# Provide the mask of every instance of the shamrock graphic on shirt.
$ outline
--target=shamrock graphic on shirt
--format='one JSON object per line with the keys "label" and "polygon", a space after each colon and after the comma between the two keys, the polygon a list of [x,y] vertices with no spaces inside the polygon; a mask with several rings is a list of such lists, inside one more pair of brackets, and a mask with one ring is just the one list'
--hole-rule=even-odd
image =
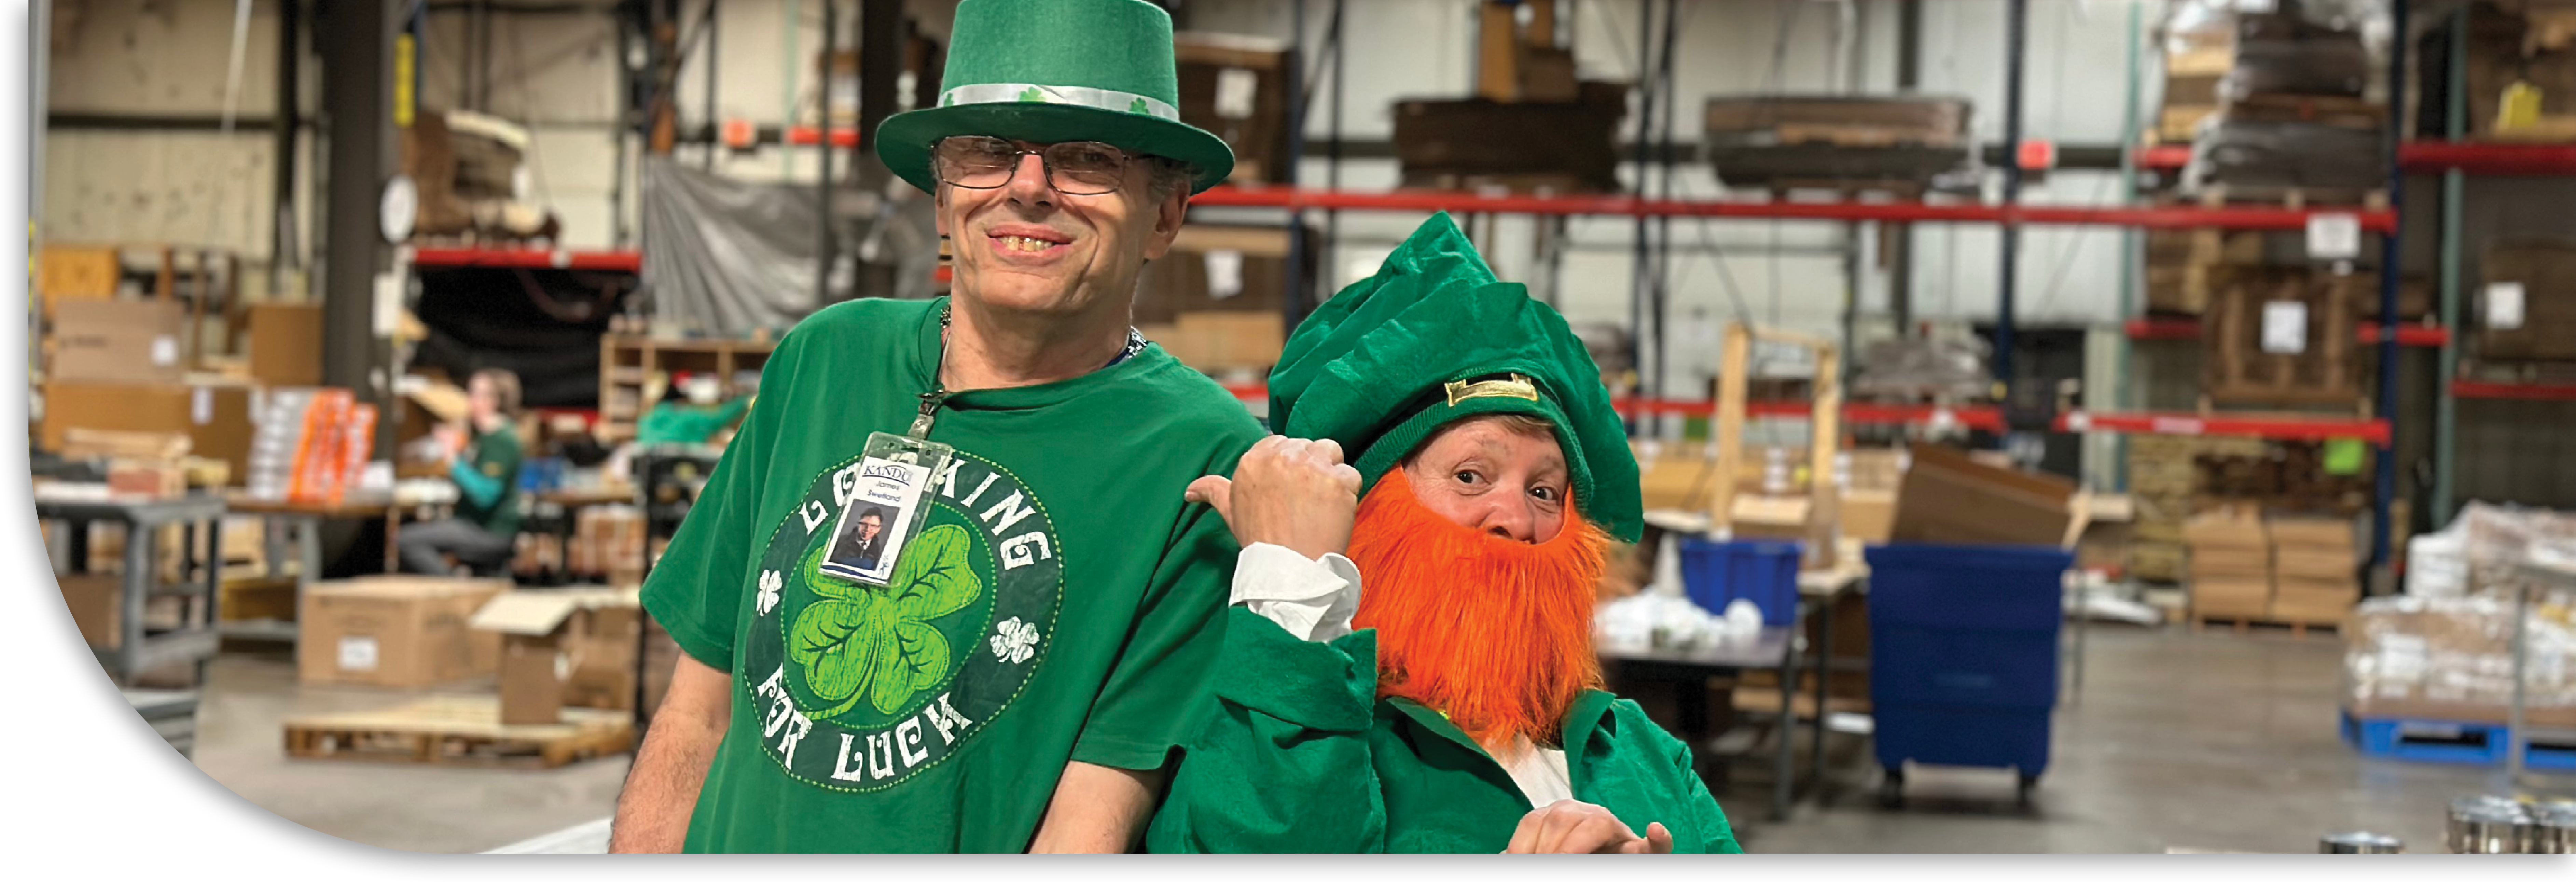
{"label": "shamrock graphic on shirt", "polygon": [[1016,664],[1025,661],[1034,654],[1034,648],[1039,638],[1036,628],[1015,616],[997,624],[995,633],[989,641],[997,659]]}

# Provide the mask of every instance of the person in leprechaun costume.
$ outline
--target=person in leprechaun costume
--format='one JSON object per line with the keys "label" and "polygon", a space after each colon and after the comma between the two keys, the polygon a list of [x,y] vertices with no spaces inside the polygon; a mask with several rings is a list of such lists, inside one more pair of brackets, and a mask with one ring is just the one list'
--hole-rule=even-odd
{"label": "person in leprechaun costume", "polygon": [[1191,479],[1231,467],[1262,431],[1236,398],[1133,332],[1130,306],[1142,265],[1170,249],[1189,195],[1225,179],[1234,159],[1222,140],[1178,121],[1171,20],[1140,0],[966,0],[959,4],[938,105],[891,116],[875,131],[874,148],[893,173],[936,197],[938,231],[953,242],[954,296],[927,301],[859,300],[822,309],[784,337],[767,363],[756,402],[643,591],[644,604],[684,651],[621,795],[611,845],[617,851],[914,851],[1129,850],[1140,838],[1171,751],[1193,729],[1219,646],[1228,568],[1238,549],[1218,514],[1183,500]]}
{"label": "person in leprechaun costume", "polygon": [[1242,545],[1209,703],[1219,706],[1190,740],[1147,838],[1149,850],[1184,852],[1740,852],[1725,816],[1694,771],[1690,748],[1652,723],[1636,704],[1603,692],[1590,621],[1611,541],[1636,542],[1642,523],[1637,467],[1593,361],[1559,314],[1494,276],[1445,214],[1433,216],[1373,276],[1340,291],[1294,332],[1270,378],[1271,420],[1284,436],[1262,439],[1228,478],[1212,475],[1193,483],[1188,495],[1222,511]]}

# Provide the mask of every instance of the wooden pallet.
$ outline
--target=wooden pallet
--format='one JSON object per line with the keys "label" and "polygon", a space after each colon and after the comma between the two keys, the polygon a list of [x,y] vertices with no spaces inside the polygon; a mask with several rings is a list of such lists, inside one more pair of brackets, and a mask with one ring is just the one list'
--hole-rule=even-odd
{"label": "wooden pallet", "polygon": [[2203,207],[2246,206],[2270,206],[2293,210],[2329,207],[2346,207],[2373,211],[2386,209],[2389,205],[2387,190],[2380,188],[2362,189],[2258,185],[2223,182],[2211,182],[2198,185],[2192,192]]}
{"label": "wooden pallet", "polygon": [[631,751],[634,737],[630,712],[566,707],[562,723],[553,725],[504,725],[499,722],[499,701],[493,696],[439,696],[384,711],[328,713],[288,718],[284,723],[284,748],[293,757],[491,767],[554,768],[576,761]]}
{"label": "wooden pallet", "polygon": [[2265,631],[2285,629],[2295,638],[2303,639],[2312,628],[2330,633],[2339,632],[2342,626],[2341,619],[2305,619],[2277,616],[2269,613],[2258,615],[2204,614],[2195,611],[2187,617],[2192,630],[2196,632],[2212,626],[2226,627],[2240,635],[2259,630]]}
{"label": "wooden pallet", "polygon": [[2466,380],[2503,383],[2532,383],[2559,384],[2576,383],[2576,362],[2562,361],[2485,359],[2465,355],[2460,362],[2459,378]]}

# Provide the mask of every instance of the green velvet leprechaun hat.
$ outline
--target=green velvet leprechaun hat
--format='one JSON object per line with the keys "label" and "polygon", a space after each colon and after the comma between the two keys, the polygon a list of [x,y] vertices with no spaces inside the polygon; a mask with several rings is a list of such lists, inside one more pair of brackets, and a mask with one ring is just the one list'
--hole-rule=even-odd
{"label": "green velvet leprechaun hat", "polygon": [[898,176],[926,192],[935,188],[930,151],[941,138],[957,135],[980,135],[1035,142],[1100,141],[1137,153],[1184,161],[1196,169],[1192,193],[1220,184],[1233,169],[1233,151],[1218,137],[1180,121],[1172,24],[1167,12],[1142,0],[963,0],[957,7],[937,106],[893,115],[879,124],[874,141],[878,157]]}
{"label": "green velvet leprechaun hat", "polygon": [[1344,288],[1301,323],[1286,343],[1269,380],[1271,426],[1288,437],[1333,439],[1341,444],[1368,488],[1445,424],[1480,414],[1520,412],[1553,425],[1567,461],[1572,495],[1582,514],[1622,541],[1637,542],[1643,529],[1638,467],[1594,361],[1558,311],[1529,297],[1525,285],[1500,282],[1447,214],[1431,217],[1388,257],[1375,275]]}

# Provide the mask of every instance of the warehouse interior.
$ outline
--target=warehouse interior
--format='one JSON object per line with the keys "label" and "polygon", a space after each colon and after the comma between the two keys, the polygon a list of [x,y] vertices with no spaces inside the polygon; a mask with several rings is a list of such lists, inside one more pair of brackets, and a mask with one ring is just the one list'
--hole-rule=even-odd
{"label": "warehouse interior", "polygon": [[[2576,0],[1152,0],[1173,22],[1179,119],[1225,139],[1237,162],[1225,183],[1194,195],[1171,258],[1148,263],[1134,300],[1134,331],[1266,415],[1269,376],[1297,324],[1445,211],[1500,276],[1564,315],[1625,419],[1646,522],[1592,628],[1608,685],[1678,736],[1748,853],[2563,852],[2576,848],[2576,130]],[[30,395],[35,504],[70,618],[138,713],[213,780],[285,819],[359,843],[427,852],[604,851],[619,792],[682,652],[637,594],[745,417],[781,336],[832,303],[949,296],[954,274],[932,201],[876,158],[878,123],[939,102],[958,0],[35,0]],[[518,406],[499,558],[418,561],[412,544],[486,497],[452,465],[457,427],[480,417],[501,371]]]}

